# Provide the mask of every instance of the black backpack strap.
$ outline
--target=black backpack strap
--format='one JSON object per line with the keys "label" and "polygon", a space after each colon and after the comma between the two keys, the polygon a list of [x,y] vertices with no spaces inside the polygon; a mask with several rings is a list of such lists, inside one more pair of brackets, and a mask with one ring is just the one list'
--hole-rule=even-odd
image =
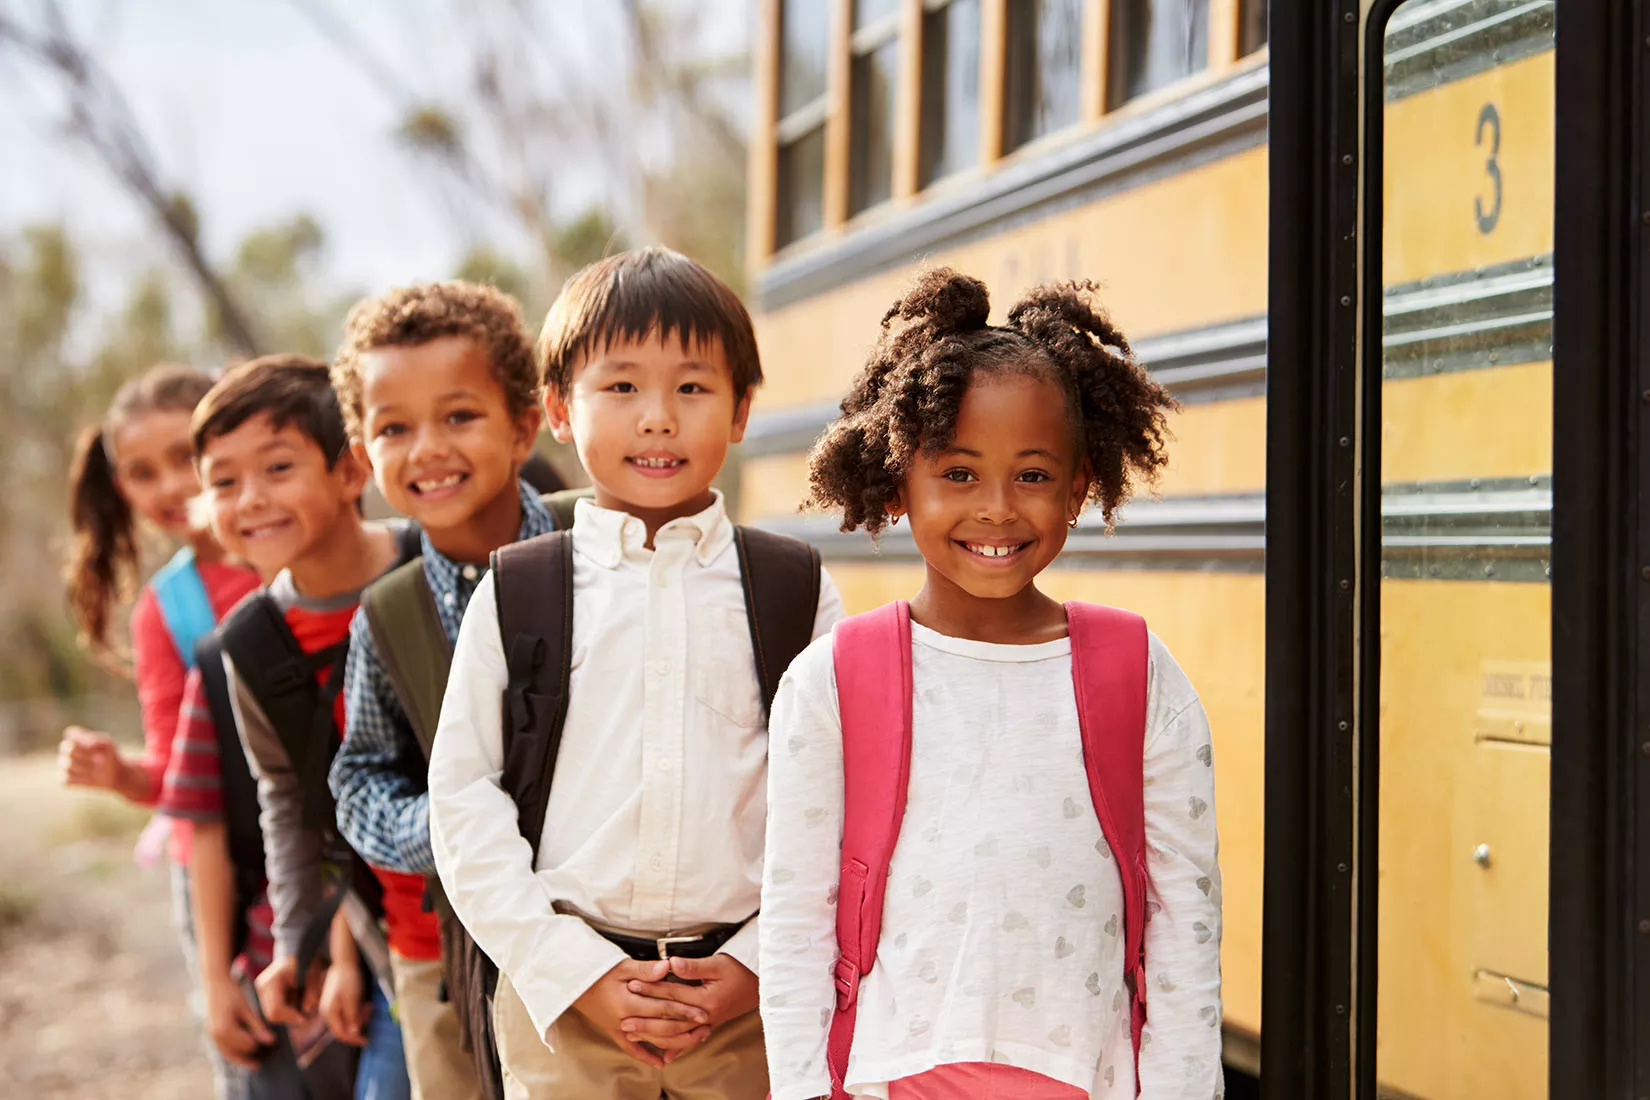
{"label": "black backpack strap", "polygon": [[[347,640],[313,653],[305,653],[293,635],[279,606],[266,590],[245,599],[220,627],[223,648],[234,663],[236,675],[259,705],[286,750],[304,793],[304,825],[328,835],[335,829],[334,809],[326,778],[340,739],[332,704],[342,687]],[[324,671],[326,682],[317,682]]]}
{"label": "black backpack strap", "polygon": [[422,556],[423,550],[421,525],[413,521],[407,520],[402,522],[396,530],[397,552],[397,565],[403,565]]}
{"label": "black backpack strap", "polygon": [[812,642],[821,584],[821,562],[819,552],[806,542],[753,527],[735,526],[734,531],[753,651],[756,659],[765,715],[769,711],[781,679],[791,662]]}
{"label": "black backpack strap", "polygon": [[226,842],[234,876],[235,896],[231,955],[237,955],[244,949],[247,932],[246,913],[260,891],[265,878],[265,858],[256,785],[239,739],[220,639],[215,632],[204,636],[196,645],[195,654],[216,736]]}
{"label": "black backpack strap", "polygon": [[396,569],[369,586],[362,594],[361,608],[386,675],[393,686],[427,762],[432,748],[444,693],[450,671],[452,651],[420,556]]}
{"label": "black backpack strap", "polygon": [[573,568],[571,534],[563,530],[502,547],[491,556],[501,641],[507,658],[508,680],[503,699],[503,737],[504,763],[501,784],[516,802],[521,833],[528,841],[536,858],[568,704],[573,620]]}

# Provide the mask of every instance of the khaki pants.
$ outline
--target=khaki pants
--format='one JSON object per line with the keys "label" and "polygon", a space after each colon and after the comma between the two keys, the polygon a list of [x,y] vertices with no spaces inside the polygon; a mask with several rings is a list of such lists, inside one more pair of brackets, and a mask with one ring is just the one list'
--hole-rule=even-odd
{"label": "khaki pants", "polygon": [[400,1023],[413,1100],[481,1100],[471,1057],[461,1049],[457,1017],[452,1005],[440,999],[441,965],[439,960],[412,960],[391,952],[391,962],[396,994],[396,1014]]}
{"label": "khaki pants", "polygon": [[767,1066],[759,1013],[753,1011],[714,1030],[705,1044],[661,1070],[632,1059],[574,1010],[567,1011],[551,1028],[554,1051],[543,1042],[517,993],[501,974],[494,1002],[494,1020],[507,1100],[540,1100],[544,1098],[605,1098],[619,1100],[762,1100],[768,1093]]}

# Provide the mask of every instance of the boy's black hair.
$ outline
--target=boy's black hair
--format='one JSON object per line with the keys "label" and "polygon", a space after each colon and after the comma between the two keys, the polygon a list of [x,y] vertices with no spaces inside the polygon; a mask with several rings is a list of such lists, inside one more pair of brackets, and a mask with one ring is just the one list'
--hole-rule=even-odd
{"label": "boy's black hair", "polygon": [[874,534],[885,526],[894,500],[918,453],[934,453],[952,443],[960,404],[976,372],[1017,372],[1050,379],[1064,390],[1079,455],[1090,471],[1089,499],[1099,505],[1108,525],[1139,481],[1151,482],[1166,463],[1167,414],[1179,405],[1135,360],[1126,338],[1092,302],[1093,283],[1071,282],[1034,288],[1009,310],[1004,326],[989,325],[989,295],[983,282],[944,267],[923,272],[913,289],[889,309],[882,321],[882,334],[868,362],[841,403],[841,414],[809,453],[810,506],[843,509],[842,531],[863,527]]}
{"label": "boy's black hair", "polygon": [[738,296],[723,282],[699,263],[667,248],[651,247],[619,253],[587,266],[568,280],[549,312],[537,344],[537,358],[544,386],[565,398],[571,387],[574,365],[602,346],[617,342],[678,338],[684,348],[718,342],[731,369],[736,398],[741,399],[762,382],[762,373],[752,320]]}
{"label": "boy's black hair", "polygon": [[191,439],[196,459],[202,458],[209,442],[232,432],[258,414],[268,415],[276,431],[291,424],[321,449],[330,471],[346,450],[348,442],[338,399],[332,387],[327,363],[301,355],[279,354],[257,358],[231,368],[197,405],[191,423]]}

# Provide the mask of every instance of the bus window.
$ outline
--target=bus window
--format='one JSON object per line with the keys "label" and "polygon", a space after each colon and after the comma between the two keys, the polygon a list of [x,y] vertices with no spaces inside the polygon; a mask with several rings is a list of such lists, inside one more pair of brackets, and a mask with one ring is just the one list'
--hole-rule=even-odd
{"label": "bus window", "polygon": [[950,0],[940,8],[926,12],[923,27],[922,93],[920,182],[922,186],[978,163],[980,92],[980,0]]}
{"label": "bus window", "polygon": [[1268,41],[1269,0],[1245,0],[1241,5],[1240,46],[1239,50],[1240,56],[1246,56],[1255,52],[1264,47]]}
{"label": "bus window", "polygon": [[823,226],[823,192],[825,152],[826,88],[829,30],[828,6],[813,0],[785,0],[781,9],[781,48],[779,81],[778,166],[775,241],[779,248],[818,230]]}
{"label": "bus window", "polygon": [[1115,106],[1169,85],[1206,67],[1208,54],[1208,0],[1113,0],[1109,8],[1112,14],[1109,102]]}
{"label": "bus window", "polygon": [[1022,0],[1009,6],[1007,34],[1007,64],[1005,88],[1003,150],[1007,153],[1033,140],[1076,123],[1080,115],[1083,0]]}
{"label": "bus window", "polygon": [[850,95],[849,199],[851,215],[888,200],[892,195],[894,107],[900,45],[897,6],[892,0],[855,0]]}

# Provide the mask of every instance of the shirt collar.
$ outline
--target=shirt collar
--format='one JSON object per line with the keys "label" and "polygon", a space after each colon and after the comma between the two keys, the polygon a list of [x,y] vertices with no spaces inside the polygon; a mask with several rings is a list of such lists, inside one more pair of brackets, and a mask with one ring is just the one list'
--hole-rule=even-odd
{"label": "shirt collar", "polygon": [[[576,503],[573,530],[575,547],[603,568],[616,569],[626,557],[644,561],[652,553],[645,548],[646,528],[642,520],[628,513],[601,507],[588,499],[581,499]],[[723,494],[713,489],[713,502],[697,514],[672,520],[660,528],[655,537],[655,545],[661,540],[686,539],[694,544],[694,555],[700,566],[707,566],[731,544],[733,536],[732,524],[727,516]]]}
{"label": "shirt collar", "polygon": [[[434,547],[426,531],[421,536],[421,544],[427,578],[437,595],[460,589],[460,579],[466,582],[465,589],[472,588],[487,568],[485,563],[473,564],[455,562]],[[517,537],[520,541],[554,530],[554,519],[538,493],[524,481],[517,481],[522,507],[522,520]]]}

